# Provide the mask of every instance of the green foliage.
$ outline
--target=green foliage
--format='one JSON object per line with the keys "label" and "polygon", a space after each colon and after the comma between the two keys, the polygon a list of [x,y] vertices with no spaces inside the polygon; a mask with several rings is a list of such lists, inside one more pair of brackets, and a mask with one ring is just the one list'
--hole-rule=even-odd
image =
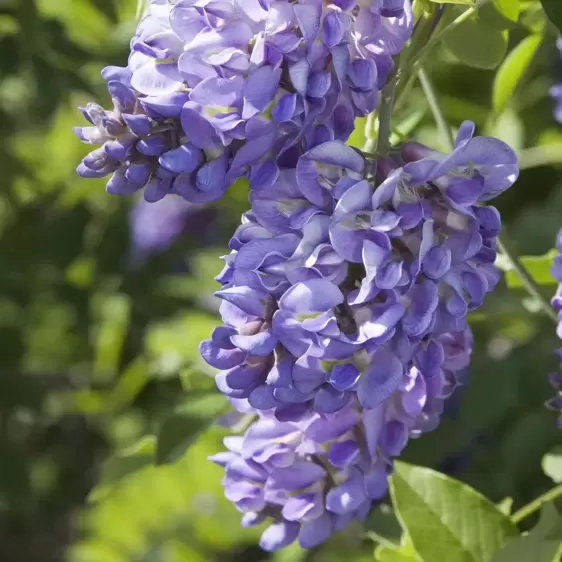
{"label": "green foliage", "polygon": [[397,515],[419,558],[425,562],[451,559],[460,562],[487,562],[509,539],[518,533],[514,524],[486,498],[465,484],[430,469],[414,466],[401,462],[395,462],[395,470],[390,480],[392,499]]}
{"label": "green foliage", "polygon": [[[557,251],[553,249],[543,256],[522,256],[521,261],[535,282],[539,285],[553,285],[557,283],[555,279],[551,276],[550,271],[554,257],[557,255]],[[506,282],[509,288],[521,288],[523,285],[520,278],[511,268],[506,271]]]}
{"label": "green foliage", "polygon": [[492,562],[558,562],[559,559],[557,555],[562,544],[562,517],[552,503],[548,503],[542,508],[540,519],[537,525],[528,533],[514,540],[510,541],[498,552],[492,557]]}
{"label": "green foliage", "polygon": [[562,483],[562,447],[558,446],[550,452],[543,457],[542,462],[542,467],[545,474],[549,477],[556,483]]}
{"label": "green foliage", "polygon": [[501,113],[507,103],[513,95],[516,88],[524,76],[541,41],[542,37],[535,34],[527,37],[518,44],[509,54],[505,59],[498,70],[494,81],[492,101],[494,112]]}
{"label": "green foliage", "polygon": [[508,45],[508,37],[507,32],[486,25],[478,19],[469,19],[456,27],[454,31],[445,37],[444,44],[449,51],[462,63],[472,67],[484,69],[494,69],[500,64],[506,54]]}
{"label": "green foliage", "polygon": [[559,31],[562,31],[562,4],[557,0],[540,0],[544,10],[546,13],[550,21],[556,26]]}

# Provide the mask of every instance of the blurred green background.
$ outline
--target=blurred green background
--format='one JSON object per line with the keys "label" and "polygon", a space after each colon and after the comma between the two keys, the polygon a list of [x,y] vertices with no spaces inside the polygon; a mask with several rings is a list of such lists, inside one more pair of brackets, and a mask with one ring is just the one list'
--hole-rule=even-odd
{"label": "blurred green background", "polygon": [[[221,470],[205,459],[221,448],[221,425],[200,430],[226,410],[224,399],[214,391],[213,373],[198,359],[198,344],[218,322],[212,293],[229,237],[248,203],[244,188],[233,189],[214,209],[188,208],[177,200],[147,210],[134,200],[106,195],[103,181],[79,179],[73,170],[87,150],[71,133],[72,126],[83,124],[76,107],[90,101],[109,102],[98,71],[107,64],[125,64],[136,15],[136,0],[0,0],[0,267],[0,561],[5,562],[225,562],[274,560],[278,562],[332,562],[344,557],[351,562],[373,560],[373,544],[355,527],[308,554],[294,547],[272,557],[255,547],[260,530],[241,530],[237,511],[221,496]],[[541,458],[560,441],[553,414],[542,407],[550,392],[545,375],[556,366],[554,329],[520,293],[501,287],[471,319],[477,340],[467,385],[452,398],[439,430],[409,444],[405,459],[446,472],[471,484],[495,501],[512,496],[516,508],[551,487],[541,468]],[[562,129],[554,123],[548,89],[557,75],[562,79],[553,42],[544,41],[525,83],[500,117],[489,110],[494,71],[468,69],[442,50],[427,67],[436,82],[447,117],[453,125],[472,118],[480,130],[500,136],[528,158],[544,147],[562,156]],[[509,245],[520,254],[545,254],[562,222],[562,171],[554,163],[524,170],[518,183],[497,202],[505,218]],[[400,110],[397,128],[439,148],[441,144],[421,92],[415,89]],[[514,45],[535,25],[531,19],[510,33]],[[168,230],[172,215],[178,237]],[[363,142],[360,128],[352,142]],[[549,297],[555,285],[543,287]]]}

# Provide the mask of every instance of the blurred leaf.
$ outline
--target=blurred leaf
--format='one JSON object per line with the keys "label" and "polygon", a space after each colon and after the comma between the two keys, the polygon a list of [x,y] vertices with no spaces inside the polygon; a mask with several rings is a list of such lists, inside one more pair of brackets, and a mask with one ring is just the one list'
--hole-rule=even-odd
{"label": "blurred leaf", "polygon": [[493,136],[505,142],[517,152],[521,149],[524,144],[524,128],[522,120],[519,114],[511,108],[507,108],[496,118],[488,122],[485,130],[486,134]]}
{"label": "blurred leaf", "polygon": [[495,68],[500,64],[506,53],[508,41],[508,36],[507,32],[491,28],[473,20],[467,20],[455,28],[455,32],[447,35],[443,41],[447,49],[461,62],[473,67],[485,69],[491,69]]}
{"label": "blurred leaf", "polygon": [[365,131],[366,117],[360,117],[355,120],[355,127],[346,144],[359,149],[363,149],[366,139],[365,135]]}
{"label": "blurred leaf", "polygon": [[558,446],[549,453],[544,456],[542,460],[542,466],[544,473],[552,479],[556,483],[562,483],[562,446]]}
{"label": "blurred leaf", "polygon": [[421,559],[427,562],[450,560],[457,562],[488,562],[492,556],[509,538],[518,534],[516,526],[487,499],[469,486],[433,470],[400,462],[395,462],[395,471],[390,478],[390,487],[395,511],[404,529]]}
{"label": "blurred leaf", "polygon": [[117,22],[118,16],[117,12],[116,7],[113,0],[90,0],[95,7],[100,11],[107,17],[114,22]]}
{"label": "blurred leaf", "polygon": [[99,326],[96,331],[96,347],[94,369],[94,377],[107,378],[117,373],[123,345],[127,333],[131,307],[130,298],[124,294],[97,294],[93,302],[94,312],[99,319]]}
{"label": "blurred leaf", "polygon": [[139,442],[106,460],[102,467],[100,479],[98,486],[93,492],[90,499],[95,500],[99,498],[100,493],[103,493],[107,487],[111,486],[127,476],[149,465],[153,464],[155,455],[156,445],[156,438],[153,436],[147,436],[142,438]]}
{"label": "blurred leaf", "polygon": [[[546,285],[557,284],[557,282],[551,275],[550,270],[554,259],[558,254],[557,250],[551,249],[548,253],[542,256],[521,256],[520,260],[536,283],[540,285]],[[510,288],[519,288],[524,287],[520,279],[514,271],[508,270],[505,275],[507,286]]]}
{"label": "blurred leaf", "polygon": [[459,4],[466,5],[475,6],[475,0],[428,0],[431,2],[441,4]]}
{"label": "blurred leaf", "polygon": [[116,385],[109,395],[107,401],[108,407],[113,410],[118,410],[133,402],[136,397],[142,390],[148,381],[149,377],[148,364],[146,359],[142,356],[137,356],[120,375]]}
{"label": "blurred leaf", "polygon": [[552,503],[547,503],[542,508],[539,522],[529,533],[509,542],[493,557],[492,562],[558,562],[558,558],[554,559],[562,542],[562,517],[558,512]]}
{"label": "blurred leaf", "polygon": [[165,464],[174,462],[183,456],[192,443],[197,439],[199,435],[211,425],[217,416],[223,412],[227,403],[224,397],[214,393],[197,400],[189,399],[186,407],[172,415],[164,421],[158,431],[156,453],[156,464]]}
{"label": "blurred leaf", "polygon": [[513,22],[517,22],[519,17],[520,7],[519,0],[493,0],[492,5],[507,19]]}
{"label": "blurred leaf", "polygon": [[562,33],[562,2],[559,0],[540,0],[543,7],[549,19],[558,29],[558,31]]}
{"label": "blurred leaf", "polygon": [[523,40],[510,52],[501,65],[496,74],[493,87],[493,96],[492,94],[494,112],[500,114],[523,77],[542,39],[541,35],[535,34],[527,37]]}

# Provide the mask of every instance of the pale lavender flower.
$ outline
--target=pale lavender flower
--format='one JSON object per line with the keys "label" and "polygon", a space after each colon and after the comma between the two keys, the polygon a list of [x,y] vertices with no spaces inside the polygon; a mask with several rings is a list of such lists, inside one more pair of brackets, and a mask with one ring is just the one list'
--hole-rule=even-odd
{"label": "pale lavender flower", "polygon": [[[387,475],[392,471],[392,459],[400,454],[408,440],[436,427],[446,398],[452,389],[449,381],[457,379],[453,370],[465,368],[468,363],[472,341],[470,332],[446,334],[425,349],[419,363],[401,376],[398,385],[388,400],[373,409],[363,410],[354,397],[335,413],[309,413],[297,421],[280,421],[269,411],[254,412],[259,415],[242,436],[228,436],[224,442],[228,450],[210,458],[225,469],[223,483],[226,496],[242,514],[242,525],[246,527],[266,521],[270,524],[262,534],[260,544],[265,550],[274,551],[285,547],[297,540],[303,548],[315,547],[337,532],[344,530],[353,520],[363,520],[373,506],[387,494]],[[242,401],[235,405],[248,414],[247,405]]]}

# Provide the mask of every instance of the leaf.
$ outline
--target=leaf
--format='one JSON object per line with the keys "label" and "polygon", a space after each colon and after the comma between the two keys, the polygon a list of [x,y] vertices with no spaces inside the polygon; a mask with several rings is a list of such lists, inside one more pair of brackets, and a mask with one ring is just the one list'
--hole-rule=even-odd
{"label": "leaf", "polygon": [[402,530],[394,512],[391,507],[385,504],[380,504],[371,511],[365,524],[364,529],[368,537],[377,542],[395,549],[399,546],[402,533]]}
{"label": "leaf", "polygon": [[154,436],[145,436],[139,442],[111,457],[103,464],[101,471],[100,481],[88,499],[97,500],[102,493],[109,487],[119,482],[124,478],[145,467],[153,464],[156,445],[156,441]]}
{"label": "leaf", "polygon": [[537,49],[540,44],[542,37],[538,34],[534,34],[527,37],[523,40],[510,52],[501,65],[496,74],[494,81],[492,98],[494,111],[497,113],[501,113],[506,104],[513,94],[529,66]]}
{"label": "leaf", "polygon": [[555,558],[562,541],[562,518],[552,503],[547,503],[542,508],[539,522],[529,533],[509,542],[493,557],[492,562],[558,562]]}
{"label": "leaf", "polygon": [[113,0],[90,0],[92,4],[110,20],[113,22],[117,22],[118,18],[117,12],[115,4]]}
{"label": "leaf", "polygon": [[497,507],[504,515],[509,516],[511,515],[513,503],[513,498],[509,497],[506,497],[497,504]]}
{"label": "leaf", "polygon": [[518,21],[520,10],[520,4],[519,0],[493,0],[492,4],[501,15],[507,19],[515,23]]}
{"label": "leaf", "polygon": [[199,436],[225,408],[226,400],[221,396],[214,393],[210,395],[197,400],[190,399],[188,406],[170,416],[162,424],[157,435],[156,458],[156,464],[165,464],[174,462],[181,458],[190,446]]}
{"label": "leaf", "polygon": [[428,0],[431,2],[439,4],[457,4],[464,5],[475,6],[475,1],[473,0]]}
{"label": "leaf", "polygon": [[[548,253],[542,256],[522,256],[520,260],[536,283],[540,285],[551,285],[558,283],[551,275],[550,270],[554,259],[558,254],[557,249],[551,249]],[[524,286],[516,273],[512,270],[508,270],[505,275],[506,283],[509,288],[520,288]]]}
{"label": "leaf", "polygon": [[410,538],[417,554],[426,562],[453,560],[457,562],[489,562],[493,554],[506,543],[509,538],[518,534],[516,526],[493,504],[478,492],[466,485],[433,470],[396,461],[395,470],[390,479],[390,487],[394,508],[400,522]]}
{"label": "leaf", "polygon": [[375,559],[379,562],[415,562],[418,560],[410,539],[407,535],[404,535],[400,545],[393,546],[389,545],[379,545],[375,551]]}
{"label": "leaf", "polygon": [[551,452],[543,456],[542,463],[541,463],[544,473],[552,479],[556,483],[562,483],[562,445],[554,448]]}
{"label": "leaf", "polygon": [[559,0],[540,0],[544,10],[548,18],[558,29],[558,31],[562,32],[562,2]]}
{"label": "leaf", "polygon": [[485,69],[491,69],[495,68],[500,64],[506,53],[507,49],[508,36],[507,32],[491,28],[484,25],[477,21],[471,20],[467,20],[456,27],[454,32],[447,35],[443,41],[447,49],[461,62],[473,67]]}

